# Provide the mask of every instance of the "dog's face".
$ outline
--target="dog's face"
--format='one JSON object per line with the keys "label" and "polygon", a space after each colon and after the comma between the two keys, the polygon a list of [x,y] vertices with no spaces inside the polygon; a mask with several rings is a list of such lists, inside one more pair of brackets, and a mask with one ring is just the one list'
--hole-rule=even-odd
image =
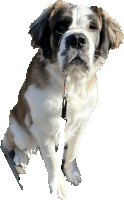
{"label": "dog's face", "polygon": [[[91,69],[94,60],[94,56],[95,50],[98,45],[100,32],[100,28],[96,17],[92,11],[92,10],[86,7],[79,5],[73,7],[70,5],[66,6],[63,6],[59,9],[57,11],[51,18],[50,24],[51,30],[51,43],[53,47],[53,49],[57,49],[57,55],[59,63],[59,67],[61,68],[63,72],[69,71],[73,69],[78,66],[81,66],[82,71],[85,72]],[[59,17],[57,16],[60,15]]]}
{"label": "dog's face", "polygon": [[29,32],[32,36],[34,45],[42,48],[43,54],[45,58],[50,60],[50,62],[54,62],[58,59],[59,67],[62,72],[67,74],[71,71],[75,70],[78,66],[84,73],[89,71],[92,69],[93,65],[101,56],[106,59],[108,55],[109,48],[118,48],[123,39],[123,35],[118,24],[113,21],[113,19],[108,16],[107,13],[100,8],[98,8],[95,6],[89,8],[84,6],[78,5],[74,6],[70,4],[61,1],[57,1],[56,3],[44,11],[38,19],[34,21]]}

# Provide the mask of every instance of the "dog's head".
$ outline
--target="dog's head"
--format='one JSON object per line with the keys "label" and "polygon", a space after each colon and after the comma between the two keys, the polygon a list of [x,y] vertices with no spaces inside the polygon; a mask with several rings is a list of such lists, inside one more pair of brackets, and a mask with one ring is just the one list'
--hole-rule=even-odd
{"label": "dog's head", "polygon": [[113,20],[103,9],[95,6],[89,7],[78,5],[75,6],[71,4],[58,0],[55,4],[48,7],[31,25],[29,33],[31,34],[33,47],[40,47],[43,52],[43,56],[51,62],[58,60],[60,69],[65,73],[69,73],[73,69],[79,66],[83,72],[91,71],[93,65],[101,56],[105,59],[107,58],[109,50],[114,48],[118,48],[123,41],[123,34],[118,23]]}

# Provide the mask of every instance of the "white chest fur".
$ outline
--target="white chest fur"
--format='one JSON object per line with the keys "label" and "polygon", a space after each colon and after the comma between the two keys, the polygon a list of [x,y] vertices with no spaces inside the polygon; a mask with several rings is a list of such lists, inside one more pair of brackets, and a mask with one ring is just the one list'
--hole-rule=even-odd
{"label": "white chest fur", "polygon": [[[59,117],[61,116],[62,108],[62,100],[63,92],[62,88],[58,85],[56,88],[55,84],[51,85],[50,86],[44,89],[35,88],[37,87],[34,84],[29,86],[24,96],[28,102],[30,108],[31,116],[33,121],[41,130],[40,132],[54,136],[55,143],[57,144],[59,141],[58,142],[59,134]],[[66,144],[75,133],[76,135],[75,131],[85,123],[88,119],[97,102],[97,83],[94,83],[90,88],[86,89],[86,85],[84,83],[85,77],[81,78],[73,79],[69,77],[67,79],[67,91],[68,95],[67,100],[68,101],[67,108],[67,116],[68,120],[67,125],[65,131],[65,142]],[[35,130],[34,135],[36,131],[36,127]]]}

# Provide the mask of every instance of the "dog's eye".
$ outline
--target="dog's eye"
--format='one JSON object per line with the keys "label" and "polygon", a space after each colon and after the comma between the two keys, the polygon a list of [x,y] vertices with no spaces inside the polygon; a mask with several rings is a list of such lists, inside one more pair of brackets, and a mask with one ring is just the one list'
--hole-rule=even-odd
{"label": "dog's eye", "polygon": [[65,28],[65,27],[61,25],[60,28],[60,29],[64,30]]}
{"label": "dog's eye", "polygon": [[89,26],[89,29],[92,30],[97,30],[98,29],[96,24],[95,23],[91,23]]}
{"label": "dog's eye", "polygon": [[65,27],[61,25],[60,27],[59,25],[59,30],[62,31],[66,28]]}
{"label": "dog's eye", "polygon": [[64,33],[62,32],[66,31],[66,25],[64,21],[60,21],[62,22],[58,22],[55,27],[56,32]]}

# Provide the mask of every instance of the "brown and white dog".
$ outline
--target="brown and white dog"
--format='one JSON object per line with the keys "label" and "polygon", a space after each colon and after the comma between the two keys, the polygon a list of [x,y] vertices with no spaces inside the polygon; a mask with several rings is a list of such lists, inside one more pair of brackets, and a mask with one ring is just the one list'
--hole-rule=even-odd
{"label": "brown and white dog", "polygon": [[96,105],[97,101],[97,81],[96,72],[104,63],[107,58],[110,49],[118,48],[123,41],[123,34],[118,23],[113,20],[103,9],[95,6],[87,7],[80,5],[74,5],[58,0],[54,5],[50,5],[31,25],[29,33],[31,34],[33,47],[39,47],[39,51],[33,58],[27,71],[26,79],[19,93],[18,102],[11,111],[10,116],[10,125],[5,135],[3,142],[4,147],[9,151],[14,150],[15,154],[14,161],[16,165],[20,165],[25,168],[28,163],[31,154],[36,152],[39,148],[43,157],[48,173],[48,180],[50,188],[50,192],[52,193],[54,185],[57,166],[57,157],[55,149],[59,144],[60,124],[60,119],[62,108],[64,81],[66,76],[68,91],[67,118],[68,120],[65,131],[64,144],[66,148],[64,151],[63,158],[65,161],[63,172],[61,171],[59,178],[57,190],[59,198],[63,199],[66,195],[64,184],[64,173],[69,181],[75,185],[78,185],[81,181],[80,173],[76,163],[76,157],[82,134],[86,126],[88,119]]}

